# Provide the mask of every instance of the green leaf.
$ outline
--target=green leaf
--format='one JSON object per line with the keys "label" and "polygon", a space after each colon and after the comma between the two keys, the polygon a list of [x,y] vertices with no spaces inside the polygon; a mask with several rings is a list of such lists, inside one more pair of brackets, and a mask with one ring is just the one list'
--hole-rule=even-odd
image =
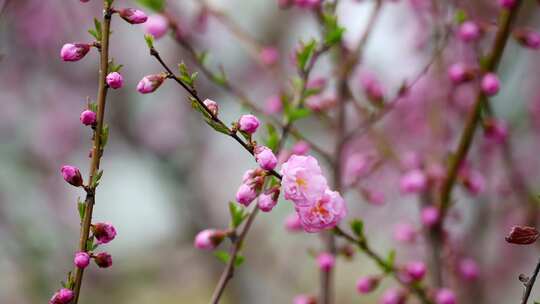
{"label": "green leaf", "polygon": [[205,119],[206,123],[216,131],[227,135],[230,135],[230,131],[227,126],[224,125],[216,121],[215,121],[211,118],[205,117]]}
{"label": "green leaf", "polygon": [[153,49],[154,45],[154,40],[153,36],[149,34],[145,34],[144,37],[145,40],[149,49]]}
{"label": "green leaf", "polygon": [[80,198],[78,198],[77,203],[78,212],[81,220],[82,221],[85,215],[86,206],[84,202],[80,201]]}
{"label": "green leaf", "polygon": [[97,35],[96,39],[99,41],[101,41],[102,33],[102,26],[100,21],[96,18],[94,18],[94,23],[95,31]]}
{"label": "green leaf", "polygon": [[[226,252],[221,250],[217,250],[219,251],[215,251],[214,254],[218,259],[219,260],[225,264],[227,264],[229,261],[230,257],[229,253]],[[243,256],[239,255],[237,255],[235,259],[234,265],[237,267],[241,265],[245,260],[245,259]]]}
{"label": "green leaf", "polygon": [[87,251],[89,250],[93,250],[91,249],[94,248],[94,242],[93,244],[94,238],[92,237],[88,239],[86,243],[86,247]]}
{"label": "green leaf", "polygon": [[88,105],[88,109],[95,113],[97,113],[98,107],[97,103],[89,103]]}
{"label": "green leaf", "polygon": [[313,112],[308,108],[297,108],[289,111],[287,114],[290,121],[293,122],[300,119],[308,117]]}
{"label": "green leaf", "polygon": [[350,224],[351,229],[356,236],[360,238],[363,238],[364,236],[364,222],[358,219],[354,219]]}
{"label": "green leaf", "polygon": [[461,24],[467,20],[468,18],[467,13],[463,10],[460,9],[455,12],[454,19],[457,24]]}
{"label": "green leaf", "polygon": [[394,268],[396,255],[396,251],[395,250],[391,250],[388,255],[386,259],[386,265],[384,265],[385,269],[386,272],[388,273],[392,272]]}
{"label": "green leaf", "polygon": [[197,63],[198,61],[201,65],[205,65],[206,61],[208,57],[208,51],[203,51],[201,52],[196,54],[196,55]]}
{"label": "green leaf", "polygon": [[88,32],[91,35],[97,40],[99,40],[98,35],[94,29],[89,29]]}
{"label": "green leaf", "polygon": [[232,228],[236,228],[241,225],[242,222],[247,218],[248,214],[245,209],[245,208],[241,206],[237,203],[231,201],[230,203],[229,201],[229,210],[231,217],[231,224]]}
{"label": "green leaf", "polygon": [[147,8],[154,11],[159,12],[163,11],[165,7],[166,3],[166,1],[164,0],[137,0],[137,2],[138,4]]}
{"label": "green leaf", "polygon": [[303,71],[305,70],[307,64],[313,55],[315,51],[317,44],[317,42],[313,39],[306,43],[301,42],[299,51],[297,53],[297,58],[298,68]]}
{"label": "green leaf", "polygon": [[110,126],[106,125],[102,128],[101,137],[101,149],[102,149],[107,145],[109,136],[109,127]]}
{"label": "green leaf", "polygon": [[279,135],[275,127],[271,124],[267,124],[266,126],[268,134],[265,140],[264,141],[265,146],[269,148],[274,151],[277,149],[279,142]]}
{"label": "green leaf", "polygon": [[332,14],[325,14],[323,17],[324,21],[325,29],[324,41],[327,46],[333,45],[341,41],[343,33],[345,32],[345,28],[341,27],[338,23],[337,16]]}
{"label": "green leaf", "polygon": [[191,87],[193,87],[194,83],[195,78],[196,80],[197,73],[190,74],[190,73],[188,70],[186,65],[183,62],[178,65],[179,73],[180,71],[180,75],[179,77],[181,81]]}
{"label": "green leaf", "polygon": [[92,184],[91,186],[92,188],[96,188],[99,184],[101,178],[103,174],[103,170],[99,170],[97,174],[93,176]]}

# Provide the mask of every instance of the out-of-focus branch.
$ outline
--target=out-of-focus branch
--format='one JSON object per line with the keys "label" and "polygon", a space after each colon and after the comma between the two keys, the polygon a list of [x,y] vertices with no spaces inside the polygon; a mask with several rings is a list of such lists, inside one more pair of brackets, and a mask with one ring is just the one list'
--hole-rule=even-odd
{"label": "out-of-focus branch", "polygon": [[525,284],[526,290],[525,288],[524,293],[522,299],[521,304],[527,304],[529,298],[533,287],[539,272],[540,272],[540,260],[539,260],[536,265],[531,277],[527,279],[527,281]]}

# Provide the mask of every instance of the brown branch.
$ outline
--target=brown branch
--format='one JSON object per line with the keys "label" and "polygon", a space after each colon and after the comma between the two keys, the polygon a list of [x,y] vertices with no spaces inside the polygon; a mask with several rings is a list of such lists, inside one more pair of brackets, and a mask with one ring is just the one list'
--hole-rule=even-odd
{"label": "brown branch", "polygon": [[[95,202],[95,185],[91,185],[99,169],[101,157],[103,153],[102,138],[104,123],[105,110],[108,87],[106,83],[106,76],[108,71],[109,59],[109,48],[110,28],[112,13],[111,2],[104,0],[104,4],[103,27],[100,44],[100,61],[99,80],[97,100],[97,124],[95,128],[93,138],[94,138],[88,183],[90,186],[86,189],[87,193],[85,201],[85,209],[84,216],[82,220],[79,245],[79,251],[87,252],[90,248],[87,248],[87,242],[89,238],[90,229],[92,218],[93,209]],[[76,267],[75,270],[74,298],[73,303],[78,304],[84,271],[84,269]]]}
{"label": "brown branch", "polygon": [[[185,83],[177,76],[173,72],[163,60],[160,55],[159,52],[152,47],[150,51],[151,56],[155,57],[156,59],[167,72],[168,73],[168,77],[176,81],[183,89],[189,93],[189,94],[214,122],[218,124],[222,127],[227,130],[227,135],[231,137],[236,141],[247,151],[252,155],[254,155],[254,147],[249,143],[247,143],[238,136],[236,131],[235,131],[229,127],[209,109],[204,103],[202,99],[198,94],[196,90]],[[281,180],[281,175],[274,170],[269,170],[268,173],[272,175]]]}
{"label": "brown branch", "polygon": [[525,284],[525,288],[521,302],[521,304],[527,304],[529,298],[533,287],[537,277],[540,270],[540,260],[539,260],[536,265],[531,278],[528,278]]}
{"label": "brown branch", "polygon": [[354,244],[365,254],[379,266],[382,270],[391,274],[397,282],[416,296],[422,303],[426,304],[430,304],[434,303],[429,299],[427,292],[424,287],[414,284],[408,284],[402,281],[398,273],[398,269],[392,265],[391,265],[381,256],[374,251],[369,245],[366,239],[358,239],[350,234],[341,229],[338,225],[333,231],[335,235],[344,239],[349,242]]}

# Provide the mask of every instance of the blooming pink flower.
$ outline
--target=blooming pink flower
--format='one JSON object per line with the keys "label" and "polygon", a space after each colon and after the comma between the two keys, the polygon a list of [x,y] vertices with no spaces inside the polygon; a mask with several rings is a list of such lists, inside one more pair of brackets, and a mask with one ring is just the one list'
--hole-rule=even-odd
{"label": "blooming pink flower", "polygon": [[436,225],[439,221],[440,217],[440,212],[438,208],[433,206],[429,206],[424,208],[423,208],[421,212],[421,220],[423,224],[427,227],[432,227]]}
{"label": "blooming pink flower", "polygon": [[399,223],[394,227],[394,231],[393,235],[394,239],[400,242],[405,243],[413,243],[415,240],[417,236],[417,232],[414,226],[409,223]]}
{"label": "blooming pink flower", "polygon": [[279,58],[279,52],[276,48],[272,47],[265,47],[260,51],[259,55],[259,59],[263,64],[268,66],[276,64]]}
{"label": "blooming pink flower", "polygon": [[262,169],[267,170],[272,170],[276,167],[277,163],[277,159],[276,157],[270,148],[263,146],[257,146],[254,151],[255,157],[257,162],[261,167]]}
{"label": "blooming pink flower", "polygon": [[140,24],[146,22],[148,18],[144,12],[140,10],[131,8],[127,8],[119,10],[119,15],[127,22],[131,24]]}
{"label": "blooming pink flower", "polygon": [[112,257],[109,253],[105,252],[101,252],[96,255],[93,256],[94,260],[94,261],[98,267],[103,268],[107,268],[112,266],[113,260],[112,262]]}
{"label": "blooming pink flower", "polygon": [[203,101],[204,105],[208,108],[213,115],[217,117],[219,112],[219,107],[218,103],[212,100],[208,99],[207,99]]}
{"label": "blooming pink flower", "polygon": [[95,223],[97,224],[93,224],[92,229],[94,237],[97,239],[98,244],[104,244],[108,243],[113,240],[116,236],[117,233],[115,228],[112,224],[108,223]]}
{"label": "blooming pink flower", "polygon": [[285,199],[292,200],[296,206],[309,206],[320,199],[328,188],[326,179],[322,174],[321,170],[317,161],[313,156],[306,156],[292,155],[282,166],[280,171],[283,176],[282,183],[283,190],[285,194]]}
{"label": "blooming pink flower", "polygon": [[84,252],[77,252],[74,257],[74,265],[78,268],[84,269],[85,268],[89,265],[90,261],[90,256],[88,253]]}
{"label": "blooming pink flower", "polygon": [[96,113],[90,110],[85,110],[81,113],[80,118],[80,120],[82,124],[89,126],[89,125],[93,125],[96,123],[97,117]]}
{"label": "blooming pink flower", "polygon": [[463,23],[462,23],[460,27],[459,28],[459,33],[458,31],[459,37],[460,39],[465,42],[471,42],[477,40],[480,36],[481,32],[479,27],[475,22],[471,21],[467,21]]}
{"label": "blooming pink flower", "polygon": [[195,238],[194,243],[195,248],[200,249],[206,250],[210,250],[214,249],[222,242],[226,235],[223,231],[212,229],[205,229],[198,233]]}
{"label": "blooming pink flower", "polygon": [[516,0],[498,0],[498,4],[503,8],[508,9],[512,9],[515,5],[516,4]]}
{"label": "blooming pink flower", "polygon": [[406,300],[406,293],[402,290],[395,288],[391,288],[387,290],[386,290],[382,296],[380,300],[380,304],[405,304]]}
{"label": "blooming pink flower", "polygon": [[458,265],[458,270],[462,278],[469,281],[476,280],[479,276],[480,271],[477,262],[470,258],[465,258],[460,261]]}
{"label": "blooming pink flower", "polygon": [[326,189],[322,197],[311,206],[303,207],[297,205],[297,211],[305,231],[308,232],[318,232],[325,229],[329,229],[334,227],[345,217],[347,212],[344,200],[338,192]]}
{"label": "blooming pink flower", "polygon": [[65,181],[72,185],[76,187],[79,187],[83,185],[83,180],[80,172],[79,169],[73,166],[68,165],[64,165],[61,169],[61,172],[63,177]]}
{"label": "blooming pink flower", "polygon": [[106,77],[106,83],[113,89],[118,89],[122,87],[123,85],[123,78],[121,74],[117,72],[110,72]]}
{"label": "blooming pink flower", "polygon": [[288,215],[285,220],[285,228],[290,232],[295,232],[300,231],[303,229],[301,221],[297,213],[293,213],[293,214]]}
{"label": "blooming pink flower", "polygon": [[145,22],[143,26],[145,33],[151,35],[156,39],[158,39],[164,36],[167,32],[169,28],[169,23],[166,17],[162,16],[164,15],[155,14],[148,17],[147,21]]}
{"label": "blooming pink flower", "polygon": [[138,92],[142,93],[143,94],[151,93],[158,89],[166,78],[163,74],[156,74],[152,75],[148,75],[146,76],[138,83],[137,88]]}
{"label": "blooming pink flower", "polygon": [[444,289],[440,289],[436,292],[435,299],[435,303],[438,304],[456,304],[457,301],[454,293],[450,289],[442,288]]}
{"label": "blooming pink flower", "polygon": [[400,182],[400,189],[402,193],[418,193],[423,191],[426,189],[428,180],[424,172],[418,169],[413,170],[409,171],[402,176]]}
{"label": "blooming pink flower", "polygon": [[258,200],[258,206],[261,211],[265,212],[269,212],[276,206],[278,199],[280,191],[278,187],[277,187],[270,189],[264,193],[260,194]]}
{"label": "blooming pink flower", "polygon": [[74,293],[71,289],[63,288],[62,288],[55,293],[49,301],[49,304],[66,304],[70,303],[73,299],[74,297]]}
{"label": "blooming pink flower", "polygon": [[375,277],[369,276],[367,277],[362,277],[358,279],[356,283],[356,287],[357,291],[361,294],[366,294],[372,292],[377,287],[379,283],[379,279]]}
{"label": "blooming pink flower", "polygon": [[64,44],[61,50],[60,55],[61,59],[65,61],[76,61],[80,60],[89,52],[90,48],[90,44],[82,43],[66,43],[68,44]]}
{"label": "blooming pink flower", "polygon": [[251,134],[255,133],[260,124],[260,123],[257,117],[253,115],[249,114],[245,115],[242,115],[238,121],[238,125],[240,130],[247,133]]}
{"label": "blooming pink flower", "polygon": [[500,82],[496,74],[492,73],[488,73],[482,78],[481,85],[482,91],[488,96],[492,96],[496,95],[499,91],[500,87]]}
{"label": "blooming pink flower", "polygon": [[423,279],[426,273],[426,266],[424,262],[418,261],[414,261],[412,262],[408,262],[405,266],[404,270],[406,275],[413,280],[418,281]]}
{"label": "blooming pink flower", "polygon": [[256,188],[255,190],[254,187],[248,185],[244,183],[239,188],[236,194],[236,200],[241,204],[247,207],[256,198],[257,194]]}
{"label": "blooming pink flower", "polygon": [[329,253],[323,252],[324,253],[320,253],[317,257],[317,262],[318,266],[322,271],[327,272],[331,271],[335,265],[335,256]]}

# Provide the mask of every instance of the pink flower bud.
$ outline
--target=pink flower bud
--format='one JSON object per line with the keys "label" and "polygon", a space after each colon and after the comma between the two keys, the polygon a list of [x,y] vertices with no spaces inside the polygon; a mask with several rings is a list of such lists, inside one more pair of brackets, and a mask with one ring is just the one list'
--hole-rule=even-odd
{"label": "pink flower bud", "polygon": [[121,74],[117,72],[111,72],[113,73],[109,73],[106,77],[106,83],[113,89],[118,89],[122,87],[123,85],[123,78]]}
{"label": "pink flower bud", "polygon": [[402,290],[395,288],[391,288],[387,290],[386,290],[382,296],[380,302],[380,304],[405,304],[406,300],[406,293]]}
{"label": "pink flower bud", "polygon": [[252,187],[248,185],[244,184],[242,184],[239,188],[236,194],[236,200],[241,204],[247,207],[255,199],[257,195],[257,191]]}
{"label": "pink flower bud", "polygon": [[80,0],[80,2],[85,3],[89,2],[91,0]]}
{"label": "pink flower bud", "polygon": [[291,149],[291,153],[295,155],[306,155],[309,153],[310,147],[309,143],[308,143],[305,141],[297,141],[299,142],[295,143]]}
{"label": "pink flower bud", "polygon": [[164,36],[167,32],[169,28],[169,23],[166,17],[158,14],[157,15],[153,15],[149,16],[147,22],[145,22],[143,26],[145,33],[151,35],[156,39],[158,39]]}
{"label": "pink flower bud", "polygon": [[427,227],[432,227],[436,225],[439,222],[440,218],[440,212],[438,208],[433,206],[429,206],[422,209],[421,214],[421,220],[423,225]]}
{"label": "pink flower bud", "polygon": [[131,8],[126,8],[118,11],[121,18],[122,18],[127,22],[131,24],[140,24],[146,22],[148,18],[144,12],[140,10]]}
{"label": "pink flower bud", "polygon": [[400,184],[400,189],[402,193],[418,193],[424,191],[427,187],[427,178],[423,171],[415,169],[408,172],[401,177]]}
{"label": "pink flower bud", "polygon": [[205,250],[211,250],[216,248],[224,239],[226,235],[223,231],[212,229],[205,229],[197,234],[195,238],[194,243],[195,248]]}
{"label": "pink flower bud", "polygon": [[71,289],[63,288],[62,288],[55,293],[49,301],[49,304],[66,304],[70,303],[73,299],[74,297],[74,293]]}
{"label": "pink flower bud", "polygon": [[242,115],[239,120],[238,122],[239,128],[240,130],[249,134],[251,134],[255,133],[260,124],[260,123],[257,117],[253,115],[249,114],[245,115]]}
{"label": "pink flower bud", "polygon": [[465,42],[472,42],[476,40],[480,37],[481,32],[479,27],[475,22],[471,21],[465,21],[459,28],[459,30],[458,34],[460,39]]}
{"label": "pink flower bud", "polygon": [[166,78],[163,74],[155,74],[153,75],[148,75],[143,78],[138,84],[137,87],[137,91],[143,94],[151,93],[158,89]]}
{"label": "pink flower bud", "polygon": [[95,223],[97,224],[93,224],[92,229],[94,237],[97,239],[98,244],[104,244],[108,243],[113,240],[116,236],[117,232],[114,226],[108,223]]}
{"label": "pink flower bud", "polygon": [[500,87],[500,82],[497,76],[493,73],[487,73],[483,78],[481,82],[481,87],[483,92],[488,96],[492,96],[496,95],[499,91]]}
{"label": "pink flower bud", "polygon": [[519,29],[514,31],[514,38],[523,46],[527,48],[533,49],[535,50],[540,48],[540,34],[537,32],[533,31],[529,29]]}
{"label": "pink flower bud", "polygon": [[315,297],[307,295],[297,295],[293,300],[293,304],[317,304],[317,301]]}
{"label": "pink flower bud", "polygon": [[415,281],[419,281],[423,279],[426,273],[426,266],[423,262],[419,261],[412,261],[414,262],[410,262],[405,265],[405,274],[413,280]]}
{"label": "pink flower bud", "polygon": [[294,0],[295,5],[301,8],[305,8],[310,9],[318,7],[321,3],[321,0]]}
{"label": "pink flower bud", "polygon": [[475,195],[477,195],[483,192],[484,192],[486,186],[485,183],[486,183],[484,177],[479,171],[473,170],[465,170],[464,175],[463,173],[460,177],[462,178],[464,186],[468,190],[470,194]]}
{"label": "pink flower bud", "polygon": [[61,50],[60,55],[62,60],[67,61],[76,61],[80,60],[88,53],[90,49],[90,45],[89,44],[81,43],[66,43],[68,44],[64,44]]}
{"label": "pink flower bud", "polygon": [[440,289],[436,292],[435,299],[435,303],[438,304],[456,304],[456,298],[454,293],[450,289],[442,288],[444,289]]}
{"label": "pink flower bud", "polygon": [[61,168],[61,172],[63,177],[65,181],[72,185],[76,187],[79,187],[83,185],[83,180],[80,172],[78,168],[77,168],[73,166],[65,165]]}
{"label": "pink flower bud", "polygon": [[498,2],[499,6],[505,9],[511,9],[515,6],[516,2],[516,0],[498,0]]}
{"label": "pink flower bud", "polygon": [[332,254],[324,252],[325,253],[320,253],[317,257],[317,262],[318,266],[321,271],[328,272],[332,270],[335,265],[335,258]]}
{"label": "pink flower bud", "polygon": [[462,278],[469,281],[476,280],[479,276],[480,271],[478,265],[473,259],[469,258],[465,258],[460,261],[458,267],[459,274],[460,274]]}
{"label": "pink flower bud", "polygon": [[96,123],[97,117],[96,113],[90,110],[86,110],[81,113],[80,118],[81,123],[86,126],[93,125]]}
{"label": "pink flower bud", "polygon": [[204,105],[208,108],[213,115],[217,117],[219,112],[219,105],[215,101],[208,99],[207,99],[203,101]]}
{"label": "pink flower bud", "polygon": [[258,202],[258,206],[261,211],[265,212],[269,212],[276,206],[278,197],[279,197],[279,188],[275,188],[270,191],[268,191],[259,195]]}
{"label": "pink flower bud", "polygon": [[90,261],[90,256],[88,253],[84,252],[78,252],[75,254],[74,261],[74,265],[78,268],[84,269],[85,268],[89,265]]}
{"label": "pink flower bud", "polygon": [[462,63],[454,63],[449,67],[448,71],[448,75],[450,79],[454,85],[458,85],[469,81],[473,79],[474,79],[474,73]]}
{"label": "pink flower bud", "polygon": [[275,114],[279,113],[283,110],[283,106],[280,95],[274,95],[267,98],[267,99],[265,103],[265,113],[268,114]]}
{"label": "pink flower bud", "polygon": [[393,235],[394,239],[400,242],[405,243],[412,243],[416,240],[417,234],[417,232],[414,226],[408,223],[400,223],[395,226]]}
{"label": "pink flower bud", "polygon": [[362,277],[357,280],[356,284],[356,288],[359,294],[366,294],[371,292],[375,290],[376,289],[378,285],[380,280],[378,278],[369,276],[370,277]]}
{"label": "pink flower bud", "polygon": [[361,76],[361,85],[363,88],[367,98],[374,104],[379,105],[384,101],[384,94],[382,86],[378,80],[372,73],[366,73]]}
{"label": "pink flower bud", "polygon": [[112,266],[112,257],[109,253],[105,252],[101,252],[96,255],[93,256],[94,260],[94,261],[98,267],[103,268],[107,268]]}
{"label": "pink flower bud", "polygon": [[311,80],[307,83],[306,88],[314,90],[322,90],[326,87],[327,83],[327,79],[323,77],[318,77]]}
{"label": "pink flower bud", "polygon": [[534,243],[538,239],[539,233],[536,228],[528,226],[513,226],[510,232],[505,239],[509,243],[520,245],[526,245]]}
{"label": "pink flower bud", "polygon": [[301,221],[297,213],[293,213],[293,214],[288,215],[285,220],[285,228],[290,232],[295,232],[302,231],[303,229]]}
{"label": "pink flower bud", "polygon": [[255,157],[257,162],[261,167],[262,169],[267,170],[272,170],[276,167],[277,163],[277,159],[272,150],[267,147],[263,146],[257,146],[254,151]]}
{"label": "pink flower bud", "polygon": [[259,56],[259,60],[260,60],[262,64],[269,66],[276,64],[279,58],[279,52],[276,48],[272,47],[265,47],[260,51]]}

